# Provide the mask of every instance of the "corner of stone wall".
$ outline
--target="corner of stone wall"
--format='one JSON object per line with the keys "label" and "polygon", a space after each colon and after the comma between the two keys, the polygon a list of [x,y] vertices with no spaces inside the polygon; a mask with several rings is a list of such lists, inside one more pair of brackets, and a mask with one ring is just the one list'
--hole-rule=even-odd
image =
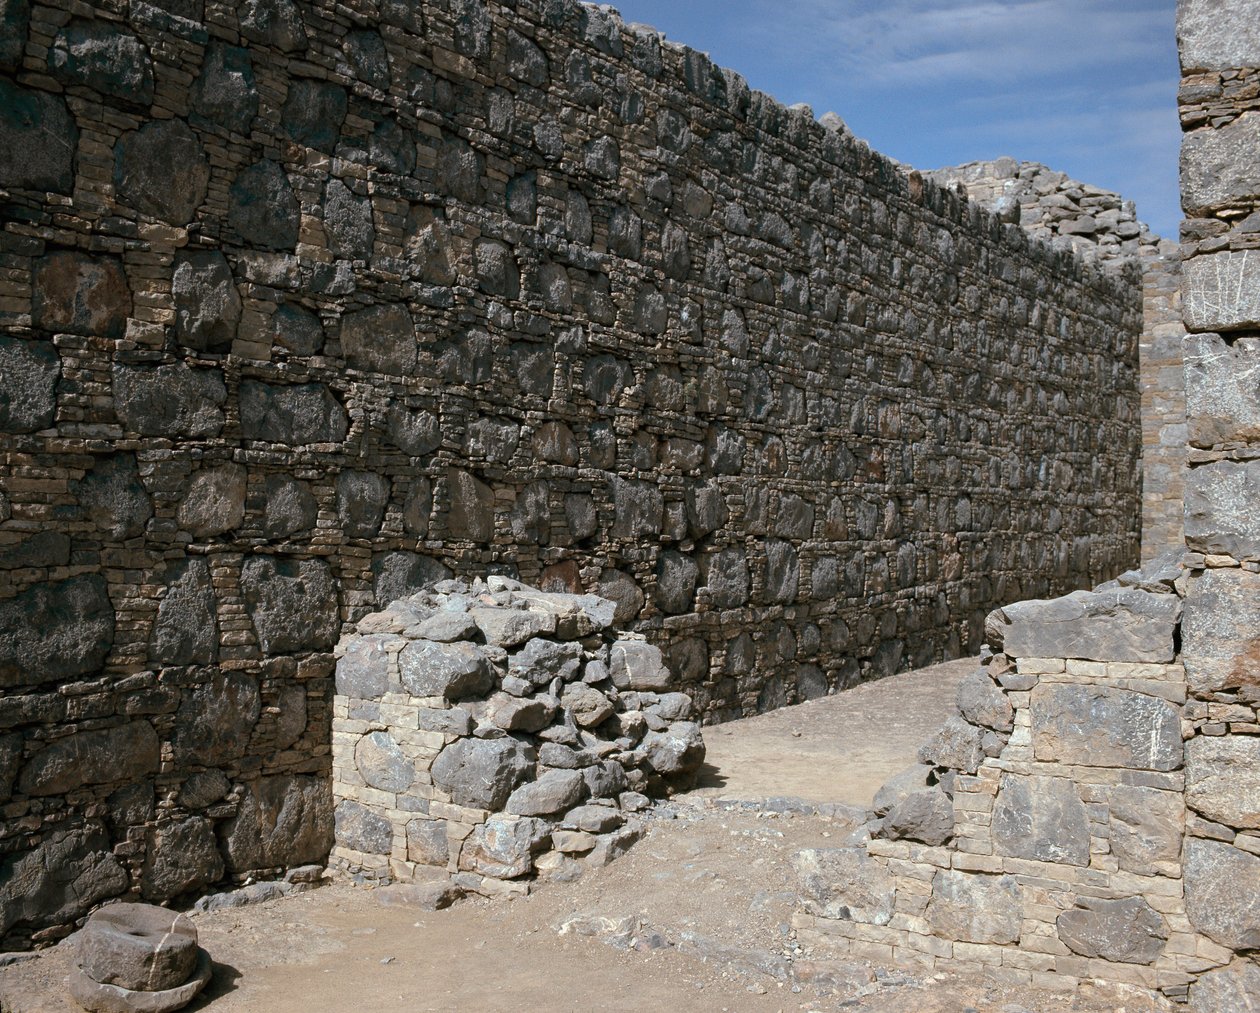
{"label": "corner of stone wall", "polygon": [[336,831],[331,866],[358,879],[412,883],[450,878],[457,889],[488,896],[527,893],[536,877],[568,879],[623,854],[641,835],[649,798],[691,783],[706,753],[689,695],[671,691],[676,683],[658,648],[614,626],[615,603],[592,595],[544,593],[507,578],[493,576],[470,583],[450,579],[368,616],[339,644],[333,722],[333,785]]}

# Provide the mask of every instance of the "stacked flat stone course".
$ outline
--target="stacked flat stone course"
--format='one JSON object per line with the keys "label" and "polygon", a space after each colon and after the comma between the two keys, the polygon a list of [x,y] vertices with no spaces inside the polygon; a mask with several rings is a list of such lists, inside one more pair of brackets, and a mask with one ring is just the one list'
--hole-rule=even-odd
{"label": "stacked flat stone course", "polygon": [[691,784],[706,754],[690,697],[672,690],[677,683],[656,646],[614,629],[615,603],[595,596],[545,593],[506,578],[492,576],[483,582],[446,581],[364,618],[338,648],[333,727],[333,779],[337,827],[332,863],[346,873],[379,881],[429,882],[446,873],[456,889],[490,896],[527,891],[535,875],[570,879],[591,865],[603,865],[630,847],[643,831],[634,814],[648,807],[649,797]]}
{"label": "stacked flat stone course", "polygon": [[1138,283],[1046,246],[798,110],[787,110],[706,58],[576,2],[120,0],[106,4],[9,0],[0,5],[0,916],[0,946],[50,942],[111,896],[167,902],[325,859],[332,842],[331,745],[334,645],[364,615],[437,579],[500,572],[557,592],[598,592],[657,647],[705,721],[753,713],[964,650],[995,603],[1083,586],[1130,565],[1138,550]]}

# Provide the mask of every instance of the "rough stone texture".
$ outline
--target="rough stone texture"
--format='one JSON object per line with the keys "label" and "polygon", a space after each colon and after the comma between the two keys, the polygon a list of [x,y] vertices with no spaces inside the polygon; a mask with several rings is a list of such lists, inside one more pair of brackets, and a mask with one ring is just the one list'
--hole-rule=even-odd
{"label": "rough stone texture", "polygon": [[432,773],[434,783],[448,793],[457,805],[496,810],[502,809],[511,793],[532,768],[525,745],[511,739],[460,739],[444,749],[433,762]]}
{"label": "rough stone texture", "polygon": [[197,135],[181,120],[163,119],[150,122],[120,139],[115,150],[114,185],[119,200],[142,214],[179,226],[187,224],[206,197],[210,175],[210,165]]}
{"label": "rough stone texture", "polygon": [[224,424],[223,404],[228,400],[226,386],[217,372],[192,369],[181,363],[152,367],[114,366],[113,389],[118,419],[128,430],[144,436],[204,438],[218,436]]}
{"label": "rough stone texture", "polygon": [[68,85],[81,85],[130,105],[145,107],[153,103],[154,83],[151,62],[143,43],[133,34],[119,28],[114,23],[75,19],[58,32],[47,58],[48,68],[57,79]]}
{"label": "rough stone texture", "polygon": [[587,788],[581,773],[569,770],[552,770],[546,772],[536,780],[523,785],[515,790],[504,805],[508,813],[525,816],[545,816],[568,810],[584,799]]}
{"label": "rough stone texture", "polygon": [[208,983],[213,973],[213,965],[208,953],[200,948],[197,952],[197,964],[189,980],[174,988],[158,991],[128,990],[116,985],[98,983],[92,979],[78,966],[73,967],[67,981],[71,995],[80,1006],[91,1013],[169,1013],[187,1006]]}
{"label": "rough stone texture", "polygon": [[1211,971],[1199,977],[1190,990],[1189,1007],[1191,1013],[1217,1013],[1228,1010],[1238,1013],[1254,1013],[1260,1009],[1260,966],[1253,961],[1243,958],[1226,967]]}
{"label": "rough stone texture", "polygon": [[919,757],[921,762],[937,767],[957,769],[974,775],[983,759],[983,732],[960,717],[953,715],[931,739],[920,748]]}
{"label": "rough stone texture", "polygon": [[1101,592],[1079,591],[1051,601],[1030,601],[1004,606],[999,613],[1005,621],[1003,648],[1010,656],[1077,658],[1096,661],[1149,662],[1168,662],[1174,659],[1173,632],[1181,611],[1181,602],[1176,595],[1152,594],[1133,587]]}
{"label": "rough stone texture", "polygon": [[1105,960],[1148,965],[1160,955],[1168,938],[1168,928],[1165,919],[1141,898],[1134,897],[1121,900],[1081,898],[1073,909],[1060,915],[1057,920],[1058,938],[1074,952],[1086,957],[1100,957]]}
{"label": "rough stone texture", "polygon": [[35,432],[52,425],[56,410],[56,388],[60,373],[60,361],[56,351],[51,345],[0,337],[0,432],[11,433]]}
{"label": "rough stone texture", "polygon": [[192,974],[197,964],[197,931],[186,915],[148,904],[120,903],[101,908],[89,918],[78,940],[77,958],[79,967],[94,981],[134,990],[159,991],[182,985]]}
{"label": "rough stone texture", "polygon": [[244,241],[255,246],[277,250],[292,250],[297,242],[300,218],[298,201],[284,169],[274,161],[265,159],[242,169],[231,185],[227,225]]}
{"label": "rough stone texture", "polygon": [[255,870],[323,862],[333,842],[333,810],[329,785],[321,778],[306,776],[274,775],[249,783],[236,815],[221,825],[220,834],[225,860],[230,870],[239,873]]}
{"label": "rough stone texture", "polygon": [[1256,25],[1253,10],[1246,0],[1195,0],[1178,4],[1176,29],[1183,71],[1205,70],[1223,70],[1231,68],[1260,66],[1260,26]]}
{"label": "rough stone texture", "polygon": [[1033,690],[1031,710],[1033,747],[1038,760],[1058,760],[1097,766],[1111,766],[1155,770],[1175,770],[1182,765],[1183,752],[1178,710],[1165,700],[1127,690],[1083,685],[1054,686],[1042,684]]}
{"label": "rough stone texture", "polygon": [[0,180],[7,186],[19,189],[68,193],[73,189],[75,153],[78,141],[79,130],[62,97],[45,92],[28,90],[5,78],[0,80],[0,157]]}
{"label": "rough stone texture", "polygon": [[1188,548],[1209,554],[1227,555],[1239,560],[1260,560],[1260,519],[1254,505],[1260,500],[1260,460],[1243,462],[1219,461],[1192,469],[1186,487],[1185,504],[1186,543]]}
{"label": "rough stone texture", "polygon": [[891,839],[902,839],[918,841],[931,846],[940,846],[952,837],[955,823],[952,799],[942,791],[935,789],[924,789],[908,793],[893,805],[887,812],[881,834]]}
{"label": "rough stone texture", "polygon": [[272,653],[325,649],[331,647],[337,635],[338,625],[336,588],[328,565],[317,559],[290,560],[255,557],[246,561],[240,574],[245,603],[263,650]]}
{"label": "rough stone texture", "polygon": [[159,824],[148,833],[145,861],[141,869],[141,893],[148,900],[159,902],[200,890],[222,879],[225,869],[224,861],[218,849],[212,823],[200,817],[190,817]]}
{"label": "rough stone texture", "polygon": [[450,700],[456,700],[462,697],[483,695],[492,685],[493,672],[483,652],[477,645],[469,643],[435,643],[424,640],[416,640],[407,645],[398,658],[403,686],[413,695],[423,697],[444,697]]}
{"label": "rough stone texture", "polygon": [[861,848],[808,849],[793,855],[792,862],[797,874],[805,909],[825,917],[857,920],[874,925],[886,925],[893,915],[895,900],[895,885],[883,867],[869,858]]}
{"label": "rough stone texture", "polygon": [[924,915],[932,930],[945,938],[975,943],[1012,943],[1019,939],[1022,905],[1016,881],[1010,876],[988,876],[946,871],[939,871],[933,880],[931,897]]}
{"label": "rough stone texture", "polygon": [[179,507],[176,518],[180,526],[200,541],[238,527],[244,519],[248,472],[242,465],[228,464],[203,469],[194,476]]}
{"label": "rough stone texture", "polygon": [[1014,777],[1008,775],[1002,782],[993,808],[992,833],[995,849],[999,854],[1066,865],[1087,866],[1090,860],[1090,832],[1087,810],[1073,781],[1060,777]]}
{"label": "rough stone texture", "polygon": [[179,342],[189,348],[200,351],[227,351],[235,338],[242,305],[228,262],[220,252],[185,252],[178,255],[172,278],[172,293],[175,304],[175,330]]}
{"label": "rough stone texture", "polygon": [[1186,743],[1186,802],[1189,807],[1211,820],[1238,829],[1260,830],[1260,737],[1248,736],[1206,737],[1199,736]]}
{"label": "rough stone texture", "polygon": [[151,655],[164,665],[212,664],[217,660],[219,647],[216,608],[210,569],[204,559],[190,558],[173,564],[166,573],[166,593],[159,606],[150,644]]}
{"label": "rough stone texture", "polygon": [[1192,837],[1186,840],[1184,866],[1185,910],[1195,927],[1217,943],[1235,950],[1254,950],[1260,947],[1260,911],[1253,901],[1260,890],[1260,858],[1225,843]]}
{"label": "rough stone texture", "polygon": [[1186,338],[1185,375],[1189,442],[1195,447],[1208,449],[1229,442],[1260,442],[1260,349],[1255,342],[1238,342],[1229,345],[1219,334],[1196,334]]}
{"label": "rough stone texture", "polygon": [[32,321],[37,328],[52,332],[63,332],[117,339],[122,337],[132,308],[131,292],[121,261],[113,257],[93,257],[73,251],[55,251],[39,262],[34,275],[32,294]]}
{"label": "rough stone texture", "polygon": [[1185,263],[1186,287],[1185,305],[1187,327],[1193,331],[1235,332],[1260,328],[1260,251],[1252,248],[1201,254]]}
{"label": "rough stone texture", "polygon": [[1185,805],[1180,793],[1131,786],[1116,786],[1111,793],[1108,830],[1111,849],[1123,870],[1140,875],[1155,875],[1160,862],[1166,868],[1177,862],[1180,857],[1185,820]]}
{"label": "rough stone texture", "polygon": [[111,538],[122,541],[142,535],[153,513],[152,502],[140,479],[136,459],[133,454],[121,453],[94,459],[91,469],[74,487],[83,511],[84,518]]}
{"label": "rough stone texture", "polygon": [[194,113],[239,133],[247,133],[259,107],[259,97],[252,59],[247,49],[212,40],[207,47],[202,69],[192,90],[192,108]]}
{"label": "rough stone texture", "polygon": [[1194,575],[1189,584],[1182,627],[1183,655],[1188,684],[1193,692],[1204,695],[1229,690],[1242,690],[1252,698],[1260,697],[1260,575],[1231,568],[1210,570]]}
{"label": "rough stone texture", "polygon": [[1013,708],[1007,696],[996,686],[986,670],[978,668],[963,679],[958,688],[957,703],[961,716],[970,723],[1000,731],[1009,732],[1013,726]]}
{"label": "rough stone texture", "polygon": [[0,688],[9,688],[76,676],[95,671],[105,659],[112,645],[115,632],[115,616],[104,579],[98,576],[80,576],[61,581],[33,585],[13,598],[0,603],[0,627],[8,632],[0,641]]}
{"label": "rough stone texture", "polygon": [[103,784],[138,778],[157,770],[159,741],[152,725],[145,721],[136,721],[116,728],[80,732],[58,740],[33,755],[22,769],[16,786],[22,794],[36,796],[62,794],[84,785]]}

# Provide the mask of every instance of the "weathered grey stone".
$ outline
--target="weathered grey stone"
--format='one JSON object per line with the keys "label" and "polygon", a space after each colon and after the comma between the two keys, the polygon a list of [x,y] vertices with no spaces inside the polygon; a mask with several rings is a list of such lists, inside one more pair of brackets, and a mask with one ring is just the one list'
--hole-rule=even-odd
{"label": "weathered grey stone", "polygon": [[771,539],[765,543],[766,575],[763,596],[767,603],[788,604],[796,600],[799,588],[800,576],[800,565],[797,551],[789,542]]}
{"label": "weathered grey stone", "polygon": [[209,680],[187,690],[176,716],[176,728],[172,737],[174,755],[179,762],[211,765],[229,762],[242,756],[245,752],[261,712],[261,698],[256,680],[243,672],[213,672]]}
{"label": "weathered grey stone", "polygon": [[286,52],[299,52],[305,49],[308,40],[300,10],[293,0],[244,0],[238,9],[241,34],[251,42],[276,48]]}
{"label": "weathered grey stone", "polygon": [[[142,866],[140,882],[142,895],[149,901],[161,902],[201,889],[221,879],[224,873],[224,863],[217,846],[212,823],[201,817],[191,817],[161,824],[147,833],[145,860]],[[131,987],[122,982],[115,982],[125,987]]]}
{"label": "weathered grey stone", "polygon": [[534,637],[509,657],[509,674],[526,680],[538,687],[548,686],[557,676],[568,683],[577,678],[580,671],[583,654],[582,645],[575,643],[558,643]]}
{"label": "weathered grey stone", "polygon": [[943,870],[937,872],[932,882],[932,892],[924,916],[934,933],[948,939],[975,943],[1008,944],[1019,941],[1022,916],[1019,888],[1014,877],[983,875]]}
{"label": "weathered grey stone", "polygon": [[180,805],[193,811],[203,809],[223,799],[231,789],[231,784],[221,770],[214,769],[195,772],[189,776],[180,789],[177,800]]}
{"label": "weathered grey stone", "polygon": [[434,762],[431,769],[434,785],[449,794],[455,804],[500,811],[512,792],[533,769],[534,765],[522,743],[510,738],[497,739],[461,739],[445,747]]}
{"label": "weathered grey stone", "polygon": [[1180,600],[1176,595],[1150,593],[1132,587],[1102,592],[1077,591],[1055,600],[1022,602],[999,609],[1006,626],[1002,633],[1004,651],[1011,657],[1061,657],[1100,661],[1167,663],[1174,659],[1173,633],[1181,612]]}
{"label": "weathered grey stone", "polygon": [[1260,442],[1260,351],[1242,342],[1229,346],[1218,334],[1195,334],[1186,336],[1183,343],[1187,422],[1189,427],[1189,442],[1194,446],[1208,448],[1228,442]]}
{"label": "weathered grey stone", "polygon": [[163,576],[167,590],[160,603],[149,643],[150,658],[161,665],[207,665],[215,663],[218,657],[218,631],[215,601],[209,565],[204,558],[192,557],[169,564]]}
{"label": "weathered grey stone", "polygon": [[293,250],[297,242],[300,219],[299,205],[288,177],[281,165],[269,159],[264,159],[240,170],[229,189],[228,226],[249,246],[277,250]]}
{"label": "weathered grey stone", "polygon": [[1210,569],[1191,578],[1187,593],[1184,620],[1181,627],[1183,660],[1189,687],[1195,695],[1240,689],[1254,698],[1260,694],[1260,576],[1238,568]]}
{"label": "weathered grey stone", "polygon": [[33,274],[32,301],[32,321],[36,327],[47,331],[81,334],[117,339],[123,336],[132,307],[132,298],[126,275],[118,258],[62,250],[53,252],[36,262]]}
{"label": "weathered grey stone", "polygon": [[1221,737],[1197,736],[1186,743],[1186,802],[1192,809],[1214,821],[1236,829],[1260,829],[1260,738],[1238,735]]}
{"label": "weathered grey stone", "polygon": [[802,904],[806,912],[820,917],[873,925],[887,925],[892,918],[896,897],[896,885],[885,865],[871,858],[864,848],[848,847],[832,849],[811,849],[798,852],[792,856],[792,864],[797,874]]}
{"label": "weathered grey stone", "polygon": [[582,728],[595,728],[611,717],[615,709],[613,705],[603,693],[583,683],[574,683],[565,687],[561,699],[562,706],[572,716],[575,723]]}
{"label": "weathered grey stone", "polygon": [[463,850],[460,860],[461,868],[499,879],[513,879],[533,872],[533,855],[542,849],[550,835],[550,829],[546,821],[530,818],[516,819],[501,815],[492,817],[476,829]]}
{"label": "weathered grey stone", "polygon": [[485,655],[477,645],[469,643],[436,643],[418,639],[408,644],[398,657],[402,681],[408,692],[416,696],[427,697],[443,696],[450,700],[481,696],[490,690],[493,680],[493,672]]}
{"label": "weathered grey stone", "polygon": [[957,692],[957,705],[962,716],[972,724],[1007,732],[1012,730],[1014,710],[1006,694],[999,689],[985,669],[978,669],[968,674],[960,683]]}
{"label": "weathered grey stone", "polygon": [[191,368],[181,362],[155,367],[134,367],[115,365],[113,369],[114,406],[120,421],[128,431],[147,436],[206,438],[217,436],[223,428],[224,419],[223,406],[227,399],[226,385],[218,371]]}
{"label": "weathered grey stone", "polygon": [[955,824],[953,800],[938,788],[926,788],[908,793],[891,807],[884,821],[882,835],[890,839],[904,839],[918,841],[931,846],[940,846],[953,837]]}
{"label": "weathered grey stone", "polygon": [[63,98],[46,92],[24,89],[7,78],[0,81],[0,184],[10,188],[65,193],[71,193],[74,183],[74,164],[78,143],[79,132]]}
{"label": "weathered grey stone", "polygon": [[267,557],[251,557],[243,564],[241,582],[246,608],[253,622],[263,651],[269,654],[326,649],[332,646],[339,630],[338,601],[337,589],[328,564],[318,559],[297,560]]}
{"label": "weathered grey stone", "polygon": [[1189,1006],[1190,1013],[1255,1013],[1260,1010],[1260,966],[1251,960],[1242,957],[1226,967],[1210,971],[1200,976],[1190,989]]}
{"label": "weathered grey stone", "polygon": [[306,79],[296,79],[290,83],[281,118],[282,127],[293,141],[326,152],[331,152],[339,139],[341,127],[347,115],[348,101],[345,89],[333,83]]}
{"label": "weathered grey stone", "polygon": [[274,385],[246,379],[240,387],[241,432],[244,439],[299,445],[315,443],[340,443],[345,437],[349,427],[345,410],[330,390],[322,384],[307,384],[286,386]]}
{"label": "weathered grey stone", "polygon": [[644,594],[632,577],[623,571],[614,569],[604,569],[601,573],[596,591],[599,596],[615,603],[614,621],[619,624],[627,624],[638,618],[646,600]]}
{"label": "weathered grey stone", "polygon": [[450,577],[451,571],[446,566],[430,556],[404,551],[374,553],[371,566],[373,577],[373,592],[376,601],[381,604],[394,601],[415,593],[426,586]]}
{"label": "weathered grey stone", "polygon": [[1111,900],[1087,897],[1079,897],[1074,908],[1059,915],[1056,921],[1058,938],[1073,952],[1086,957],[1126,963],[1148,964],[1154,961],[1163,951],[1169,932],[1165,919],[1140,897]]}
{"label": "weathered grey stone", "polygon": [[703,762],[706,752],[699,724],[692,722],[673,722],[665,731],[648,731],[640,745],[646,767],[667,778],[683,778],[697,771]]}
{"label": "weathered grey stone", "polygon": [[1260,26],[1256,25],[1252,9],[1246,0],[1186,0],[1178,4],[1176,27],[1182,66],[1185,71],[1202,70],[1226,70],[1236,68],[1260,66]]}
{"label": "weathered grey stone", "polygon": [[103,984],[114,984],[126,989],[149,991],[160,991],[182,985],[194,972],[197,961],[197,930],[186,915],[150,904],[115,903],[98,910],[89,918],[77,940],[77,964],[91,979]]}
{"label": "weathered grey stone", "polygon": [[564,826],[573,827],[590,834],[603,834],[617,829],[626,823],[626,817],[615,809],[600,805],[583,805],[566,812],[563,821]]}
{"label": "weathered grey stone", "polygon": [[658,487],[650,483],[613,477],[612,483],[616,515],[612,533],[614,537],[634,539],[642,537],[654,537],[660,534],[663,509],[663,497]]}
{"label": "weathered grey stone", "polygon": [[382,906],[398,906],[428,911],[437,911],[445,909],[467,896],[467,892],[459,885],[445,881],[422,883],[393,883],[375,890],[375,895]]}
{"label": "weathered grey stone", "polygon": [[1185,480],[1185,530],[1187,548],[1205,553],[1229,555],[1239,560],[1254,560],[1260,558],[1260,524],[1255,505],[1260,496],[1260,459],[1244,462],[1218,461],[1190,469]]}
{"label": "weathered grey stone", "polygon": [[345,799],[338,803],[334,812],[335,830],[335,839],[338,845],[368,854],[378,854],[385,855],[391,852],[393,840],[393,829],[387,817],[356,801]]}
{"label": "weathered grey stone", "polygon": [[111,852],[109,836],[102,826],[90,821],[83,826],[67,830],[55,830],[47,834],[35,848],[6,856],[0,863],[0,938],[15,927],[25,925],[33,929],[70,922],[84,915],[95,903],[126,891],[129,885],[129,876]]}
{"label": "weathered grey stone", "polygon": [[384,90],[390,87],[390,77],[388,57],[383,40],[378,32],[359,28],[348,33],[343,41],[343,50],[360,80],[378,89]]}
{"label": "weathered grey stone", "polygon": [[556,616],[550,612],[522,609],[488,608],[473,608],[469,613],[489,644],[510,648],[515,647],[537,636],[554,634],[556,628]]}
{"label": "weathered grey stone", "polygon": [[282,475],[268,475],[264,482],[265,503],[263,521],[263,531],[268,538],[282,538],[314,527],[318,516],[318,504],[305,482]]}
{"label": "weathered grey stone", "polygon": [[18,69],[21,63],[30,21],[30,0],[0,0],[0,68],[12,71]]}
{"label": "weathered grey stone", "polygon": [[665,663],[659,648],[640,640],[618,640],[611,648],[609,665],[611,677],[617,689],[639,691],[667,691],[674,688],[674,679]]}
{"label": "weathered grey stone", "polygon": [[18,791],[31,797],[63,794],[84,785],[103,784],[142,777],[157,770],[159,757],[159,741],[153,726],[146,721],[135,721],[115,727],[75,733],[58,739],[32,755],[21,771],[17,783]]}
{"label": "weathered grey stone", "polygon": [[1008,775],[1003,777],[992,813],[991,832],[995,853],[1014,857],[1063,865],[1088,866],[1090,861],[1090,829],[1087,811],[1075,783],[1066,777]]}
{"label": "weathered grey stone", "polygon": [[[601,763],[582,768],[581,772],[591,799],[616,799],[628,787],[628,780],[625,769],[618,761],[606,760]],[[603,807],[584,807],[594,809],[600,809]]]}
{"label": "weathered grey stone", "polygon": [[911,794],[929,788],[928,780],[933,768],[926,764],[914,764],[891,778],[876,792],[871,807],[876,816],[884,816],[895,806]]}
{"label": "weathered grey stone", "polygon": [[6,543],[0,547],[0,569],[20,569],[32,567],[44,567],[65,566],[70,562],[71,542],[69,537],[59,532],[43,531],[21,538],[18,542]]}
{"label": "weathered grey stone", "polygon": [[346,536],[352,538],[371,538],[379,532],[390,493],[390,482],[385,476],[370,472],[348,470],[340,473],[336,480],[337,509],[339,525]]}
{"label": "weathered grey stone", "polygon": [[921,762],[937,767],[947,768],[974,775],[984,758],[982,744],[983,732],[958,716],[951,716],[938,732],[921,747],[918,755]]}
{"label": "weathered grey stone", "polygon": [[512,604],[523,604],[532,609],[551,613],[556,616],[556,637],[562,640],[578,640],[605,630],[613,624],[616,608],[616,603],[592,594],[554,593],[523,588],[512,592]]}
{"label": "weathered grey stone", "polygon": [[534,698],[523,698],[501,693],[491,697],[487,705],[487,716],[491,724],[500,729],[528,733],[537,733],[550,724],[556,710],[555,701],[544,697]]}
{"label": "weathered grey stone", "polygon": [[0,431],[14,433],[34,432],[52,426],[56,411],[56,390],[61,368],[60,359],[55,348],[50,344],[0,336]]}
{"label": "weathered grey stone", "polygon": [[0,687],[6,688],[54,679],[62,680],[97,670],[105,660],[114,641],[115,615],[104,578],[99,575],[82,575],[62,581],[35,585],[0,603],[0,628],[7,632],[0,640]]}
{"label": "weathered grey stone", "polygon": [[16,732],[6,735],[0,735],[0,802],[8,801],[11,797],[14,783],[23,757],[24,737],[22,733]]}
{"label": "weathered grey stone", "polygon": [[[337,256],[353,260],[366,260],[371,257],[375,235],[372,217],[372,206],[369,198],[360,199],[339,179],[331,178],[326,187],[324,206],[324,227],[330,249]],[[387,307],[405,313],[404,306]]]}
{"label": "weathered grey stone", "polygon": [[134,453],[119,453],[94,460],[92,470],[88,471],[82,480],[72,484],[72,491],[76,494],[85,517],[111,539],[122,541],[142,535],[153,513],[151,501],[140,479]]}
{"label": "weathered grey stone", "polygon": [[229,45],[216,40],[210,42],[206,49],[201,72],[191,91],[192,110],[197,114],[238,133],[247,134],[259,108],[259,98],[253,66],[247,49]]}
{"label": "weathered grey stone", "polygon": [[1184,827],[1184,804],[1181,794],[1147,788],[1118,785],[1112,788],[1108,806],[1109,818],[1108,828],[1111,850],[1122,870],[1139,875],[1155,875],[1158,871],[1156,864],[1161,863],[1165,868],[1179,861]]}
{"label": "weathered grey stone", "polygon": [[220,352],[229,350],[236,335],[242,309],[241,299],[229,266],[223,254],[217,251],[195,251],[177,253],[172,280],[172,292],[176,309],[175,328],[177,340],[184,346],[200,351]]}
{"label": "weathered grey stone", "polygon": [[481,542],[491,541],[494,534],[495,500],[493,490],[469,473],[456,469],[447,469],[447,485],[451,503],[446,518],[447,528],[452,538]]}
{"label": "weathered grey stone", "polygon": [[333,823],[331,789],[326,779],[321,777],[278,775],[252,782],[241,800],[236,815],[221,825],[219,832],[228,869],[237,874],[251,870],[324,863],[333,844]]}
{"label": "weathered grey stone", "polygon": [[210,175],[209,162],[195,134],[181,119],[161,119],[152,121],[125,135],[115,144],[114,184],[118,200],[143,214],[180,226],[189,223],[206,196]]}
{"label": "weathered grey stone", "polygon": [[654,600],[658,608],[668,614],[682,614],[692,610],[696,585],[699,575],[699,568],[693,559],[679,552],[667,550],[658,557]]}
{"label": "weathered grey stone", "polygon": [[575,770],[554,769],[544,772],[537,780],[526,783],[515,789],[507,800],[505,808],[508,813],[525,816],[541,816],[566,811],[579,803],[586,797],[587,785],[581,773]]}
{"label": "weathered grey stone", "polygon": [[409,821],[406,827],[408,861],[434,866],[446,866],[450,858],[447,828],[444,820],[418,818]]}
{"label": "weathered grey stone", "polygon": [[478,627],[467,613],[442,610],[420,623],[412,632],[415,637],[439,643],[452,643],[474,638],[478,632]]}
{"label": "weathered grey stone", "polygon": [[392,736],[387,731],[375,731],[361,737],[354,749],[355,765],[369,786],[384,791],[397,793],[406,791],[415,780],[415,766]]}
{"label": "weathered grey stone", "polygon": [[1185,262],[1183,268],[1184,315],[1187,328],[1192,331],[1211,331],[1224,332],[1260,326],[1260,250],[1248,249],[1200,254]]}
{"label": "weathered grey stone", "polygon": [[109,22],[76,18],[59,30],[47,57],[48,67],[53,76],[67,85],[82,85],[131,105],[148,106],[153,102],[154,80],[150,59],[142,42],[134,35]]}
{"label": "weathered grey stone", "polygon": [[129,990],[116,985],[98,983],[78,966],[73,966],[66,980],[71,995],[80,1006],[91,1013],[169,1013],[187,1006],[210,980],[213,972],[213,965],[207,952],[198,948],[196,952],[197,962],[192,974],[186,982],[173,988],[157,991]]}
{"label": "weathered grey stone", "polygon": [[238,527],[244,519],[246,490],[248,477],[246,469],[240,465],[231,463],[202,469],[193,476],[185,496],[178,509],[176,518],[179,525],[196,539],[206,539]]}
{"label": "weathered grey stone", "polygon": [[1260,910],[1253,900],[1260,894],[1260,858],[1225,843],[1192,837],[1186,840],[1183,873],[1186,912],[1193,926],[1220,945],[1236,950],[1254,950],[1260,947]]}
{"label": "weathered grey stone", "polygon": [[1256,166],[1253,154],[1260,142],[1260,112],[1245,112],[1228,123],[1190,131],[1184,135],[1181,150],[1181,184],[1183,207],[1188,217],[1205,217],[1214,210],[1244,203],[1260,192],[1260,170]]}
{"label": "weathered grey stone", "polygon": [[295,304],[289,303],[279,307],[272,315],[268,323],[268,330],[274,344],[296,355],[306,356],[316,354],[323,348],[325,337],[321,320],[317,315]]}
{"label": "weathered grey stone", "polygon": [[1183,756],[1179,712],[1175,706],[1162,699],[1131,691],[1091,685],[1049,684],[1043,682],[1033,689],[1030,704],[1034,755],[1038,761],[1059,761],[1096,766],[1169,771],[1181,767]]}

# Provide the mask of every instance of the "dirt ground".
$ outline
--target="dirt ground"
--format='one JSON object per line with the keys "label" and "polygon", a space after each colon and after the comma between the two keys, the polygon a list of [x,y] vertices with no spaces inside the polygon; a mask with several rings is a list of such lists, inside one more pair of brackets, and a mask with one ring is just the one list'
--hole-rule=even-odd
{"label": "dirt ground", "polygon": [[[541,884],[530,896],[511,901],[470,899],[440,913],[381,905],[375,891],[341,884],[254,906],[193,915],[203,945],[215,959],[215,976],[208,990],[188,1009],[230,1013],[321,1013],[325,1011],[644,1011],[878,1011],[882,1013],[1136,1013],[1157,1008],[1132,993],[1089,988],[1072,995],[993,987],[985,981],[842,962],[800,948],[790,927],[796,884],[789,857],[802,848],[835,846],[854,826],[843,807],[830,816],[768,798],[865,804],[886,777],[912,762],[918,744],[944,719],[957,683],[972,663],[957,662],[903,675],[783,711],[707,730],[710,768],[700,789],[656,809],[646,837],[626,856],[573,882]],[[66,1013],[77,1009],[63,988],[73,952],[72,941],[0,970],[1,1013]]]}

